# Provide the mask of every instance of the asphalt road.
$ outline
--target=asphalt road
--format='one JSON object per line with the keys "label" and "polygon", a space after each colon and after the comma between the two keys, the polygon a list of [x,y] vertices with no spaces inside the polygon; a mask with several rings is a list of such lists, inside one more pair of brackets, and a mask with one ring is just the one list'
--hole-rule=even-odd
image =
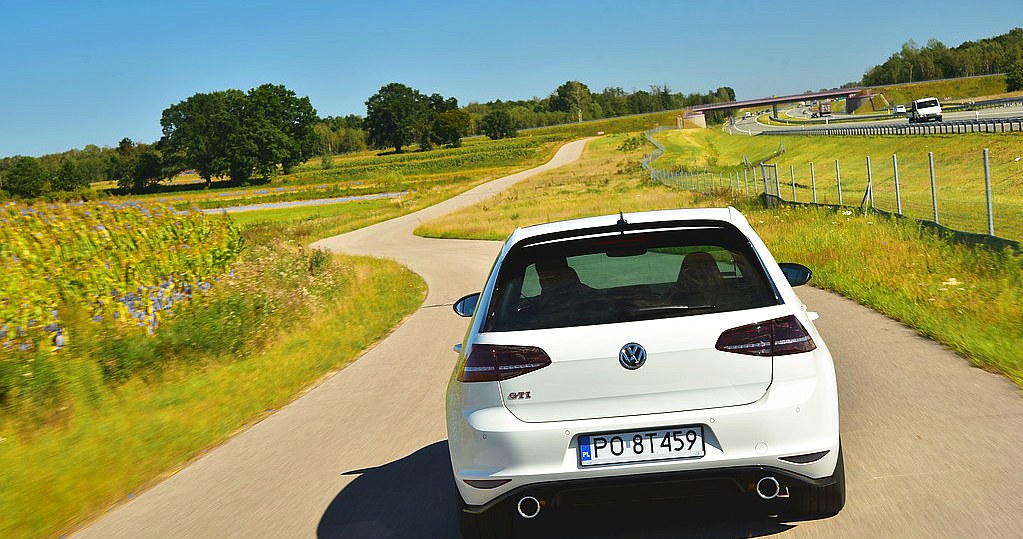
{"label": "asphalt road", "polygon": [[[1023,107],[1017,106],[984,109],[977,111],[947,112],[943,114],[943,120],[948,121],[965,121],[977,119],[1016,118],[1023,116]],[[769,125],[758,122],[756,117],[737,119],[734,127],[724,126],[739,134],[758,134],[765,131],[771,131],[799,129],[799,125]],[[908,124],[908,119],[904,117],[890,119],[865,121],[852,123],[814,124],[807,125],[806,128],[847,127],[863,127],[879,125],[895,125]],[[834,118],[850,118],[850,115],[834,114]],[[788,116],[799,117],[799,114],[793,113]]]}
{"label": "asphalt road", "polygon": [[[548,165],[495,181],[425,210],[314,244],[337,251],[393,258],[409,266],[427,281],[430,291],[422,308],[362,358],[290,404],[146,492],[110,511],[75,537],[199,537],[456,538],[444,424],[444,389],[456,358],[450,347],[462,338],[467,322],[453,314],[449,304],[462,295],[479,289],[500,245],[495,242],[424,239],[411,234],[421,221],[476,202],[529,175],[576,159],[584,146],[584,141],[568,143]],[[1003,377],[970,367],[965,360],[901,325],[843,298],[807,286],[797,290],[810,309],[821,313],[817,324],[836,360],[841,394],[842,430],[848,482],[848,502],[844,511],[830,519],[800,522],[772,516],[773,506],[724,500],[689,504],[628,506],[569,513],[562,520],[570,537],[1019,537],[1023,530],[1023,403],[1020,391]]]}

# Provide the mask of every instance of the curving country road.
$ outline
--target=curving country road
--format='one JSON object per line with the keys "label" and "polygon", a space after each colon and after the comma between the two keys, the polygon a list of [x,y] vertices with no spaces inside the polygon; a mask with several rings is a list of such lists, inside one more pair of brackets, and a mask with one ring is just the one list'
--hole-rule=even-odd
{"label": "curving country road", "polygon": [[[393,258],[424,277],[430,289],[423,307],[362,358],[281,410],[79,532],[75,537],[269,537],[436,538],[458,537],[451,505],[450,475],[444,429],[444,390],[456,357],[450,347],[462,339],[467,322],[451,313],[450,303],[481,286],[499,248],[497,242],[422,239],[411,234],[420,222],[482,200],[522,179],[578,159],[586,140],[566,144],[548,164],[486,184],[431,208],[313,244],[336,251]],[[830,293],[803,286],[798,291],[810,309],[821,313],[817,323],[835,358],[839,378],[849,503],[837,517],[796,523],[773,516],[763,509],[713,505],[636,508],[575,514],[570,536],[603,537],[1019,537],[1023,526],[1023,399],[1018,389],[1001,376],[970,367],[965,360],[887,318]]]}

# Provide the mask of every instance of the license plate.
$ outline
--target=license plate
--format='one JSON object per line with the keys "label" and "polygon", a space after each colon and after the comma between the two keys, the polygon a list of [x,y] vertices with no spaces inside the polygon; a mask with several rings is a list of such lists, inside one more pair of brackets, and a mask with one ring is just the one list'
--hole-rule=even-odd
{"label": "license plate", "polygon": [[579,462],[583,466],[697,457],[705,456],[703,426],[687,426],[674,428],[600,434],[579,435]]}

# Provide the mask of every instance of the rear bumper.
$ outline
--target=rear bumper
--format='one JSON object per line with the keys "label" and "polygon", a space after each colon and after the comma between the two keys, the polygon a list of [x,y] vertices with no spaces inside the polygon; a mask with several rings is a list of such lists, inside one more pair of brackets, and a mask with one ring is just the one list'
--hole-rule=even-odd
{"label": "rear bumper", "polygon": [[[500,406],[478,409],[469,414],[448,416],[449,447],[456,483],[465,504],[483,509],[518,493],[539,489],[556,493],[565,485],[622,481],[658,482],[663,478],[701,479],[716,478],[748,488],[748,479],[758,474],[776,476],[783,486],[798,484],[829,485],[838,459],[839,431],[837,392],[832,379],[803,378],[774,383],[760,400],[748,405],[705,410],[544,423],[524,423]],[[699,458],[582,467],[578,459],[578,437],[582,434],[660,428],[701,424],[704,429],[706,455]],[[477,488],[467,485],[464,480],[508,480],[496,488]],[[789,457],[822,452],[826,454],[813,462],[800,463]]]}
{"label": "rear bumper", "polygon": [[587,506],[600,503],[737,494],[754,492],[757,481],[764,477],[775,477],[783,490],[788,487],[807,486],[823,487],[835,483],[834,477],[812,478],[779,468],[767,466],[757,466],[637,475],[630,476],[581,479],[525,485],[508,491],[482,505],[464,505],[461,510],[470,513],[483,513],[503,504],[516,502],[525,495],[539,499],[544,506],[563,507]]}

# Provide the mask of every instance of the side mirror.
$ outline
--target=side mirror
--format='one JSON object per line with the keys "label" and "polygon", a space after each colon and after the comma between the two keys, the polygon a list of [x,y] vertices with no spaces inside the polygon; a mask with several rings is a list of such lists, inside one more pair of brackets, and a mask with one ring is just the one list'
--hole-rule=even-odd
{"label": "side mirror", "polygon": [[788,282],[792,286],[800,286],[805,284],[811,279],[812,271],[805,266],[797,263],[780,263],[779,265]]}
{"label": "side mirror", "polygon": [[456,301],[452,306],[455,313],[462,317],[471,317],[474,313],[478,303],[481,293],[477,292],[477,293],[470,294],[463,297]]}

